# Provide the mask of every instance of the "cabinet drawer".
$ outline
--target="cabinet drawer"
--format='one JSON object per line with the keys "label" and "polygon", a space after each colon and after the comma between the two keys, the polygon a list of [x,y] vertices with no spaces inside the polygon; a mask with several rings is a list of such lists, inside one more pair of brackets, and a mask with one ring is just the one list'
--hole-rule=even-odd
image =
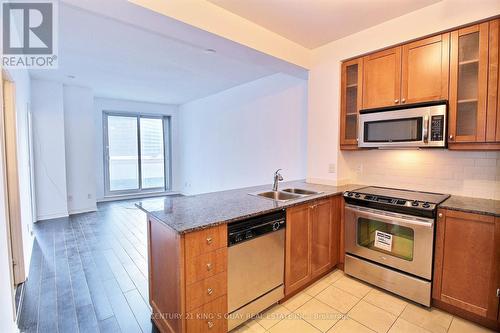
{"label": "cabinet drawer", "polygon": [[227,270],[227,248],[226,247],[192,258],[186,258],[186,284],[188,285],[215,275],[219,273],[223,272]]}
{"label": "cabinet drawer", "polygon": [[186,234],[185,239],[185,254],[187,258],[195,257],[196,256],[225,247],[227,247],[227,225],[221,225],[221,226],[210,228],[195,232]]}
{"label": "cabinet drawer", "polygon": [[186,306],[188,311],[190,311],[214,300],[222,296],[227,294],[227,272],[222,272],[212,277],[202,280],[191,285],[187,288],[186,293]]}
{"label": "cabinet drawer", "polygon": [[205,333],[209,332],[220,333],[227,333],[227,321],[225,317],[227,310],[227,299],[225,295],[196,309],[187,313],[187,333]]}

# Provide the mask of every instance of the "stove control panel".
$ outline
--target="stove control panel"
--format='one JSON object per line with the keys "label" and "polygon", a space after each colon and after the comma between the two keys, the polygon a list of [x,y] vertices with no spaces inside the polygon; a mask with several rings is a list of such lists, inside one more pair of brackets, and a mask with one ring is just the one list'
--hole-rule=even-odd
{"label": "stove control panel", "polygon": [[409,200],[397,198],[380,196],[373,195],[349,191],[344,193],[344,197],[354,200],[384,204],[392,205],[402,207],[412,208],[416,209],[433,210],[437,207],[435,204],[427,202],[415,200]]}

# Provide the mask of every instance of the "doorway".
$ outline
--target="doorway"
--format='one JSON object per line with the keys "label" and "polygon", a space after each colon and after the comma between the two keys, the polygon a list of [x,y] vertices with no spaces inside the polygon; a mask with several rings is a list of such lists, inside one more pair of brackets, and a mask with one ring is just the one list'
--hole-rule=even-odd
{"label": "doorway", "polygon": [[0,71],[1,87],[0,92],[1,98],[0,131],[1,138],[0,155],[2,165],[3,175],[2,173],[4,187],[6,214],[5,218],[7,230],[7,240],[9,252],[10,270],[10,275],[12,283],[13,299],[15,288],[26,280],[26,276],[24,264],[22,229],[19,185],[17,155],[15,93],[15,85],[6,71]]}

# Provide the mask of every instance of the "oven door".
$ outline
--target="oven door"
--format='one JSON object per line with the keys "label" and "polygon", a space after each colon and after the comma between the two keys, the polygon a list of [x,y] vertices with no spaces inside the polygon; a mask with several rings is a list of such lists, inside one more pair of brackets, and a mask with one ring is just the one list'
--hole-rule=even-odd
{"label": "oven door", "polygon": [[351,205],[345,205],[345,251],[350,254],[376,262],[392,268],[430,280],[432,275],[433,242],[434,238],[434,220],[368,208]]}

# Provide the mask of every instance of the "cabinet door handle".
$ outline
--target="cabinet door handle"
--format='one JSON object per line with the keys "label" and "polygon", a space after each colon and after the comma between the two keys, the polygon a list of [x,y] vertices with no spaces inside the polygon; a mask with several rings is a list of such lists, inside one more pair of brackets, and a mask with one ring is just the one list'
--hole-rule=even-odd
{"label": "cabinet door handle", "polygon": [[214,323],[212,321],[208,321],[207,324],[208,328],[210,329],[214,327]]}
{"label": "cabinet door handle", "polygon": [[450,134],[449,136],[449,140],[452,141],[454,140],[454,135]]}
{"label": "cabinet door handle", "polygon": [[399,99],[395,99],[394,103],[395,101],[395,104],[397,104],[399,103]]}
{"label": "cabinet door handle", "polygon": [[208,288],[207,290],[207,294],[210,295],[212,295],[213,291],[213,289],[212,288]]}
{"label": "cabinet door handle", "polygon": [[211,238],[213,237],[207,237],[206,241],[208,245],[212,244],[213,239]]}
{"label": "cabinet door handle", "polygon": [[441,214],[440,212],[438,215],[439,218],[442,218],[443,216],[442,212]]}
{"label": "cabinet door handle", "polygon": [[212,268],[212,263],[207,263],[206,268],[207,266],[207,271],[210,271]]}
{"label": "cabinet door handle", "polygon": [[401,103],[405,103],[406,101],[404,97],[402,100],[401,98]]}

